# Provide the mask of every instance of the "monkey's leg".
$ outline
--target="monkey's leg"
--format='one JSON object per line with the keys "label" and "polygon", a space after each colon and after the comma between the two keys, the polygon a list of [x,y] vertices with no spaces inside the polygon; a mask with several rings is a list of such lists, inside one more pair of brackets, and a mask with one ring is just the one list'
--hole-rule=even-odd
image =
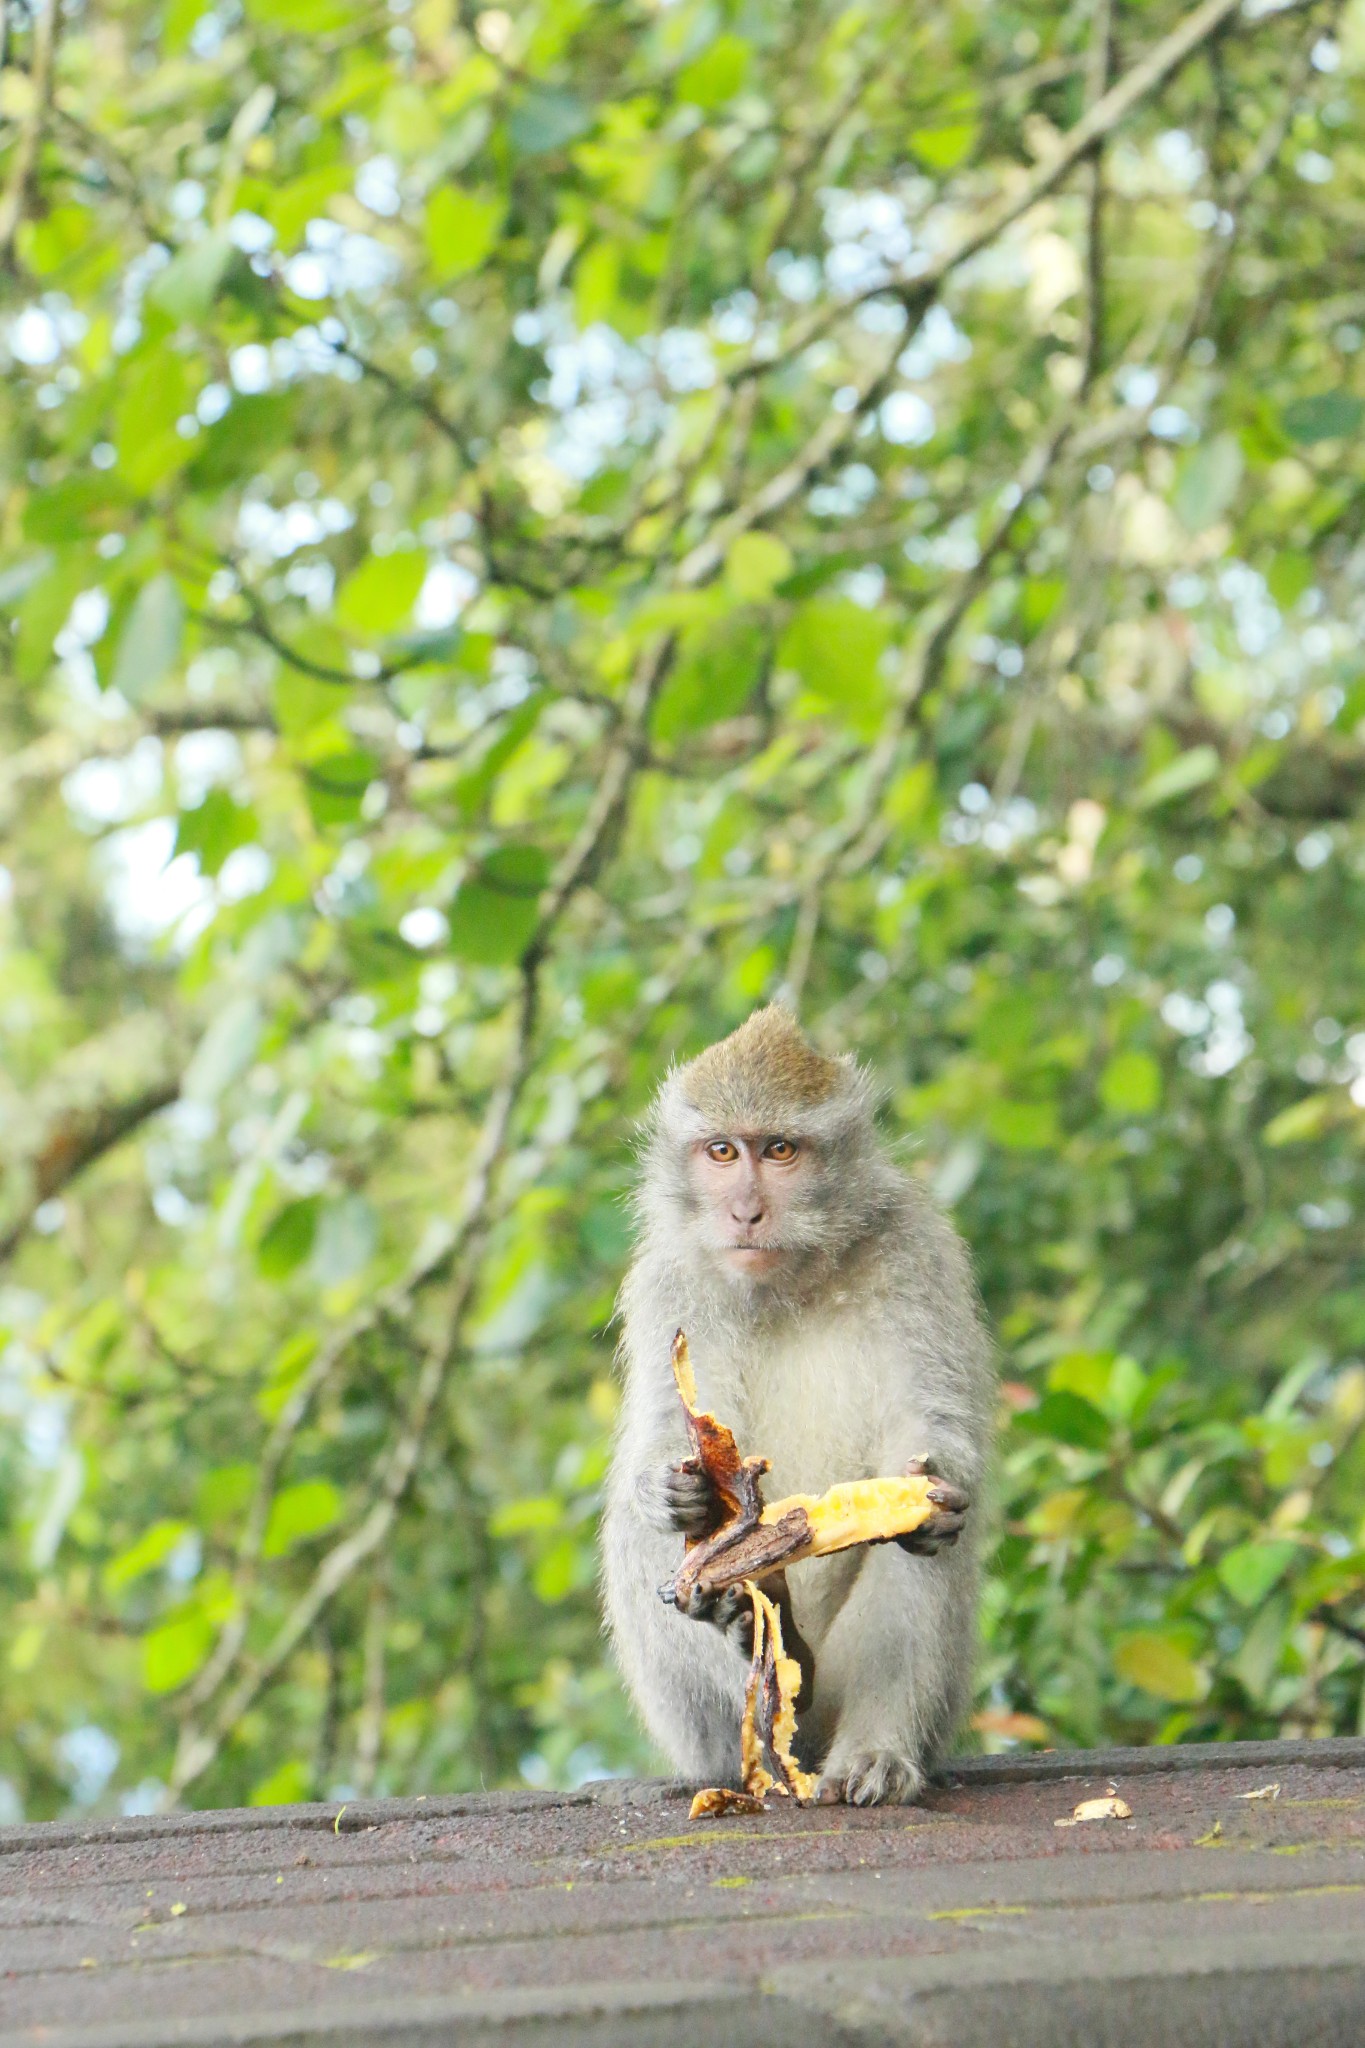
{"label": "monkey's leg", "polygon": [[819,1798],[856,1804],[905,1803],[917,1797],[932,1766],[948,1747],[968,1697],[975,1632],[976,1570],[971,1551],[961,1546],[935,1557],[908,1557],[891,1545],[869,1550],[857,1581],[816,1653],[816,1699],[832,1732],[822,1769]]}
{"label": "monkey's leg", "polygon": [[603,1523],[604,1587],[608,1620],[621,1673],[651,1736],[683,1776],[712,1783],[739,1782],[741,1724],[748,1656],[735,1633],[706,1619],[693,1619],[660,1600],[658,1590],[677,1570],[683,1547],[683,1537],[650,1527],[627,1492],[609,1501]]}

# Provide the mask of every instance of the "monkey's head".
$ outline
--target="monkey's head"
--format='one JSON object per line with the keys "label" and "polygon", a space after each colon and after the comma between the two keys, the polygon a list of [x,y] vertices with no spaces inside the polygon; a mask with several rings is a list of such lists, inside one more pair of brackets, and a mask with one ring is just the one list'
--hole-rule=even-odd
{"label": "monkey's head", "polygon": [[882,1209],[882,1175],[868,1079],[851,1058],[829,1058],[813,1048],[787,1010],[774,1006],[757,1011],[739,1029],[666,1077],[647,1123],[648,1153],[639,1202],[642,1219],[672,1254],[700,1271],[721,1274],[739,1290],[796,1294],[873,1226]]}

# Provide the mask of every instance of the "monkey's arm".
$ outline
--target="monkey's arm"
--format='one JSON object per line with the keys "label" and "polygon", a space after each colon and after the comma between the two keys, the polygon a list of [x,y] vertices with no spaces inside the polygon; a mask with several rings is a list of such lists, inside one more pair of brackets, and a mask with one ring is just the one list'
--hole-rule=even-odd
{"label": "monkey's arm", "polygon": [[737,1779],[748,1648],[725,1624],[736,1617],[717,1608],[697,1616],[721,1624],[707,1627],[660,1600],[658,1589],[674,1576],[685,1553],[679,1518],[699,1515],[702,1497],[694,1476],[676,1471],[688,1451],[675,1391],[658,1377],[658,1359],[667,1357],[667,1336],[651,1358],[644,1338],[636,1354],[628,1321],[624,1354],[626,1385],[605,1502],[602,1531],[603,1586],[607,1621],[623,1676],[652,1737],[682,1774],[715,1783]]}

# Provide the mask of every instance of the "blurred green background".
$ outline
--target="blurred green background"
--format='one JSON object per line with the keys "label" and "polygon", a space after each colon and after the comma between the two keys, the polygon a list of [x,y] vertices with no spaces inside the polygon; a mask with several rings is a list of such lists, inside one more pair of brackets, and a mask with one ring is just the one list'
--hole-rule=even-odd
{"label": "blurred green background", "polygon": [[966,1739],[990,1747],[1355,1732],[1365,1726],[1365,1282],[1361,1275],[1365,1057],[1365,673],[1359,649],[1365,504],[1365,6],[1079,5],[533,0],[512,10],[372,0],[32,0],[12,7],[0,90],[4,501],[0,818],[0,1586],[0,1813],[9,1817],[578,1780],[651,1763],[603,1656],[593,1531],[615,1400],[610,1313],[627,1251],[632,1127],[662,1069],[785,993],[824,1047],[864,1053],[886,1087],[888,1131],[970,1238],[1002,1349],[1004,1430],[976,1718]]}

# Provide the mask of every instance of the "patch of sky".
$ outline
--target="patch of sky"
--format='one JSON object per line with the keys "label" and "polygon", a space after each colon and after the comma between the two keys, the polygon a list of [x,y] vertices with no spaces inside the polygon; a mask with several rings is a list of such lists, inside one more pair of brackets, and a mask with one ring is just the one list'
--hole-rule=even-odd
{"label": "patch of sky", "polygon": [[478,593],[478,578],[463,564],[439,559],[430,564],[416,601],[414,616],[418,628],[424,631],[441,631],[453,625]]}
{"label": "patch of sky", "polygon": [[160,795],[163,779],[162,744],[156,737],[144,736],[124,756],[107,758],[94,757],[79,764],[62,780],[63,797],[73,818],[80,828],[92,834],[134,818]]}
{"label": "patch of sky", "polygon": [[1197,429],[1189,414],[1180,406],[1167,403],[1154,408],[1147,423],[1150,431],[1156,438],[1174,441],[1192,441],[1198,438]]}
{"label": "patch of sky", "polygon": [[1232,560],[1219,571],[1218,586],[1221,595],[1229,604],[1238,643],[1244,653],[1253,657],[1264,655],[1281,632],[1281,615],[1269,595],[1264,578],[1247,564]]}
{"label": "patch of sky", "polygon": [[940,304],[935,304],[928,311],[897,362],[898,373],[912,382],[931,376],[943,364],[968,360],[972,353],[972,343],[965,333],[957,326],[948,310]]}
{"label": "patch of sky", "polygon": [[302,547],[315,546],[346,530],[353,522],[354,515],[340,499],[329,497],[310,503],[297,498],[280,508],[273,507],[262,497],[247,497],[238,510],[237,535],[240,546],[260,558],[282,560]]}
{"label": "patch of sky", "polygon": [[354,183],[355,197],[369,210],[387,219],[399,214],[402,203],[399,168],[394,158],[381,154],[368,159],[359,166]]}
{"label": "patch of sky", "polygon": [[714,359],[706,336],[693,329],[671,328],[663,332],[653,347],[659,371],[668,388],[675,393],[686,393],[709,388],[714,384],[716,375]]}
{"label": "patch of sky", "polygon": [[1138,410],[1143,410],[1154,404],[1160,389],[1160,379],[1153,367],[1142,365],[1129,365],[1118,371],[1114,381],[1120,398],[1125,405]]}
{"label": "patch of sky", "polygon": [[746,289],[741,289],[716,305],[712,317],[712,330],[717,340],[728,346],[741,346],[754,338],[758,302],[754,294]]}
{"label": "patch of sky", "polygon": [[1179,189],[1191,190],[1205,172],[1208,163],[1205,153],[1184,129],[1170,129],[1159,135],[1155,143],[1155,154],[1168,179]]}
{"label": "patch of sky", "polygon": [[918,392],[899,390],[889,394],[879,409],[879,424],[883,438],[896,445],[919,446],[932,439],[936,429],[936,416],[933,407]]}
{"label": "patch of sky", "polygon": [[77,1806],[89,1806],[100,1796],[117,1765],[120,1753],[119,1745],[113,1737],[94,1723],[88,1723],[69,1731],[58,1738],[55,1746],[57,1755],[67,1777],[72,1798]]}
{"label": "patch of sky", "polygon": [[864,508],[876,494],[877,480],[875,472],[865,463],[853,463],[846,466],[835,479],[812,488],[808,501],[812,512],[818,516],[831,517],[850,517]]}
{"label": "patch of sky", "polygon": [[129,943],[147,945],[173,937],[177,949],[187,945],[211,920],[214,897],[212,887],[200,876],[196,862],[189,854],[174,855],[175,819],[159,817],[110,833],[97,848],[97,862],[111,915],[119,931]]}

